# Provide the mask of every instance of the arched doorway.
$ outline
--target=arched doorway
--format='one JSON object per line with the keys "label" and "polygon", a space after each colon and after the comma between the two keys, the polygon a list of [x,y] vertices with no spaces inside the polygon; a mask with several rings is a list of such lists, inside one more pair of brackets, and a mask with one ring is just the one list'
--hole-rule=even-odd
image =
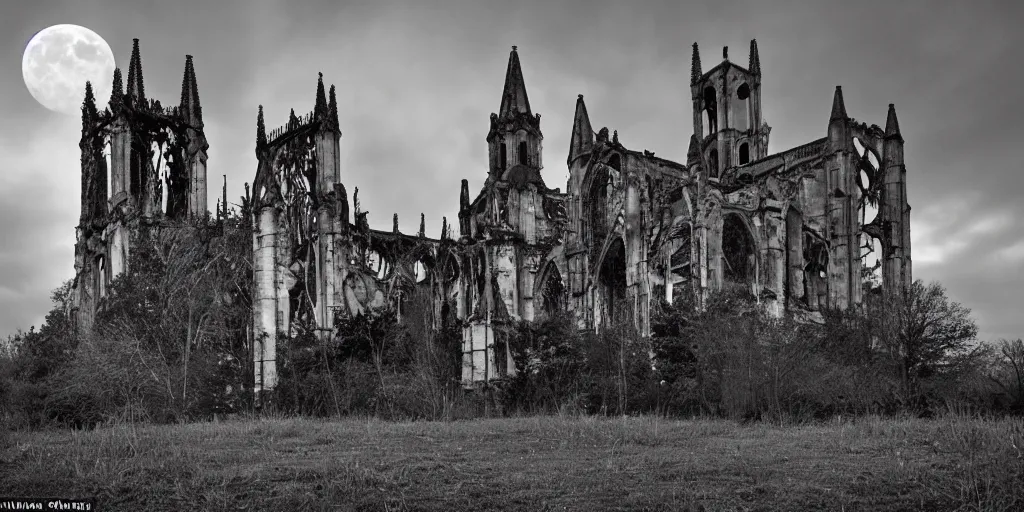
{"label": "arched doorway", "polygon": [[615,237],[608,248],[601,263],[599,274],[600,292],[602,296],[601,306],[603,315],[609,325],[619,324],[631,319],[632,314],[627,295],[626,272],[626,258],[624,244],[621,237]]}
{"label": "arched doorway", "polygon": [[722,267],[724,284],[742,285],[748,287],[753,292],[752,285],[756,281],[757,267],[756,245],[750,232],[743,220],[738,214],[730,213],[723,216],[722,245]]}
{"label": "arched doorway", "polygon": [[540,295],[542,303],[542,315],[546,318],[552,318],[560,314],[565,308],[565,289],[563,281],[559,271],[554,262],[550,262],[547,266],[543,276],[544,281],[540,289]]}

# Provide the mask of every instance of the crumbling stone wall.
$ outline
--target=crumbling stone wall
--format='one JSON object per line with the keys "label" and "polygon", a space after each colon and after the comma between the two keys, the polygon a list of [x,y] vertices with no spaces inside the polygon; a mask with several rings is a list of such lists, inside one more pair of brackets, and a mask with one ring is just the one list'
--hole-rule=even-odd
{"label": "crumbling stone wall", "polygon": [[147,99],[144,86],[139,40],[135,38],[129,66],[126,91],[119,68],[114,71],[112,93],[107,106],[102,112],[98,110],[91,84],[86,83],[86,96],[82,107],[81,168],[82,192],[80,221],[76,229],[75,268],[72,297],[72,316],[79,334],[88,332],[113,279],[125,271],[133,243],[144,243],[139,234],[140,228],[176,228],[198,226],[198,221],[207,217],[206,165],[208,144],[203,129],[202,113],[192,56],[187,56],[178,107],[164,108],[159,101]]}
{"label": "crumbling stone wall", "polygon": [[[624,322],[649,335],[652,302],[691,299],[700,307],[711,293],[731,285],[747,290],[773,314],[811,314],[822,307],[856,307],[869,292],[900,293],[912,281],[903,140],[892,104],[883,128],[849,119],[838,87],[824,137],[791,149],[768,154],[770,128],[761,115],[761,71],[757,45],[752,40],[746,68],[729,61],[727,48],[720,63],[704,73],[696,43],[691,64],[693,127],[684,164],[627,148],[613,129],[593,130],[582,95],[577,98],[567,163],[569,174],[565,193],[548,187],[543,177],[541,116],[531,110],[517,48],[511,51],[499,111],[491,116],[487,137],[489,166],[482,189],[471,197],[468,180],[462,180],[457,236],[444,218],[439,239],[427,238],[422,216],[417,234],[402,234],[395,214],[391,231],[371,230],[355,189],[350,202],[341,175],[339,152],[341,136],[334,86],[327,93],[320,75],[313,110],[268,133],[261,106],[257,118],[256,150],[258,165],[246,211],[253,223],[253,341],[257,393],[276,385],[276,346],[279,335],[310,328],[326,339],[333,336],[336,319],[388,306],[402,318],[412,301],[427,302],[433,327],[459,322],[463,330],[463,379],[467,386],[511,376],[515,371],[506,337],[513,322],[570,312],[582,329],[598,329]],[[111,279],[124,270],[141,226],[186,225],[206,216],[206,144],[192,59],[187,57],[179,107],[168,109],[145,97],[137,40],[124,93],[118,69],[109,108],[99,113],[89,86],[83,107],[82,158],[82,210],[76,246],[75,316],[81,329],[88,329]]]}

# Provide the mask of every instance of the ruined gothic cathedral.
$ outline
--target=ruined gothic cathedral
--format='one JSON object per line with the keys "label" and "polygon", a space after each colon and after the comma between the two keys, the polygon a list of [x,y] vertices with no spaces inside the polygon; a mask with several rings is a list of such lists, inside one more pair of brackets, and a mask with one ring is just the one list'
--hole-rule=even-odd
{"label": "ruined gothic cathedral", "polygon": [[[459,326],[463,337],[463,382],[468,386],[502,378],[516,371],[505,338],[512,322],[569,313],[583,330],[627,322],[649,335],[651,303],[689,298],[698,305],[726,285],[749,291],[773,315],[811,315],[820,308],[857,306],[872,289],[897,295],[911,283],[910,232],[902,138],[894,108],[890,103],[884,128],[857,122],[847,115],[841,89],[837,86],[824,137],[782,152],[768,154],[769,127],[761,113],[761,68],[756,41],[752,41],[746,68],[727,59],[703,72],[697,45],[693,45],[690,91],[693,108],[693,132],[683,164],[626,148],[608,128],[594,130],[581,94],[577,99],[567,159],[569,177],[565,192],[547,187],[543,172],[541,116],[532,112],[516,47],[510,54],[498,113],[491,115],[486,139],[490,161],[481,191],[471,196],[468,180],[462,180],[457,231],[444,220],[439,239],[425,236],[422,216],[417,234],[402,234],[396,214],[392,230],[371,230],[355,189],[350,203],[338,157],[341,134],[334,86],[326,93],[321,74],[312,113],[290,117],[286,125],[268,132],[260,106],[255,149],[258,161],[248,212],[253,223],[252,333],[256,391],[274,388],[277,340],[303,326],[330,340],[335,320],[389,306],[399,317],[416,302],[428,312],[432,327]],[[192,58],[187,56],[179,106],[169,109],[145,98],[138,44],[135,40],[125,92],[117,70],[108,110],[98,113],[89,88],[83,112],[82,159],[82,215],[76,242],[75,306],[78,328],[87,330],[111,279],[126,268],[131,230],[145,224],[171,225],[207,215],[206,142]],[[154,166],[152,156],[162,151],[167,165]]]}

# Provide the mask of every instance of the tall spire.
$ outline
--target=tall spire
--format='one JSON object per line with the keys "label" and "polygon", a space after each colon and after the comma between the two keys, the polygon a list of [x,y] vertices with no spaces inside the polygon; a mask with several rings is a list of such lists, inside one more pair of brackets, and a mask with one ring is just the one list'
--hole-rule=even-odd
{"label": "tall spire", "polygon": [[323,75],[321,71],[318,75],[318,81],[316,95],[316,99],[314,111],[314,118],[321,121],[326,120],[328,116],[328,107],[323,80]]}
{"label": "tall spire", "polygon": [[584,97],[581,93],[577,99],[569,150],[568,161],[569,164],[578,157],[589,152],[593,148],[594,134],[589,118],[584,101]]}
{"label": "tall spire", "polygon": [[830,121],[838,119],[847,119],[847,114],[843,98],[841,86],[836,86],[832,108],[830,117]]}
{"label": "tall spire", "polygon": [[902,141],[903,139],[901,133],[894,105],[891,102],[888,106],[888,110],[886,124],[884,134],[885,132],[885,138],[896,138]]}
{"label": "tall spire", "polygon": [[752,39],[750,44],[750,48],[749,63],[748,69],[752,74],[757,75],[761,75],[761,70],[759,58],[758,48],[757,44],[756,39]]}
{"label": "tall spire", "polygon": [[129,65],[126,95],[130,104],[137,108],[141,106],[144,107],[146,104],[139,46],[139,38],[133,39],[133,48]]}
{"label": "tall spire", "polygon": [[257,133],[256,140],[257,154],[259,149],[267,144],[267,139],[265,123],[264,119],[263,106],[259,105],[257,124]]}
{"label": "tall spire", "polygon": [[113,75],[112,89],[109,104],[111,111],[115,113],[123,103],[123,90],[122,75],[119,68],[115,68]]}
{"label": "tall spire", "polygon": [[340,125],[339,124],[337,102],[335,86],[331,85],[329,92],[328,115],[328,119],[332,129],[338,130]]}
{"label": "tall spire", "polygon": [[691,85],[694,85],[698,82],[702,75],[702,71],[699,51],[697,42],[694,42],[692,46],[691,80]]}
{"label": "tall spire", "polygon": [[528,115],[532,115],[516,46],[513,46],[510,54],[500,108],[498,114],[500,120],[519,113],[523,113]]}
{"label": "tall spire", "polygon": [[189,124],[196,128],[203,128],[202,114],[192,56],[187,54],[184,74],[183,78],[179,108],[181,115]]}

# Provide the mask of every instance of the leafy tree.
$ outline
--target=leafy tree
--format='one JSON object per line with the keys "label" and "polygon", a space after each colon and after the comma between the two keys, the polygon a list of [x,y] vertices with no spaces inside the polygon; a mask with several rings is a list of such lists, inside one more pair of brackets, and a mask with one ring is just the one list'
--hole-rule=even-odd
{"label": "leafy tree", "polygon": [[887,327],[885,335],[880,336],[883,346],[895,360],[904,391],[908,397],[916,395],[922,380],[957,371],[963,365],[969,363],[979,345],[975,344],[978,327],[970,315],[970,309],[950,300],[946,295],[945,289],[938,283],[924,284],[919,279],[911,285],[904,295],[889,299],[881,311]]}

